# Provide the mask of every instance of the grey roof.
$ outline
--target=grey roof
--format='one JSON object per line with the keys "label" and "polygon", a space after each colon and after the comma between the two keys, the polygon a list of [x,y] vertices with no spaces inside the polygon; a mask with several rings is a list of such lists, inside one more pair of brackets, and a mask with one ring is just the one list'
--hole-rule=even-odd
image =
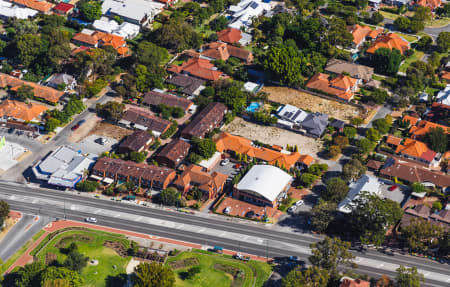
{"label": "grey roof", "polygon": [[328,115],[320,113],[316,112],[318,113],[313,113],[309,114],[301,124],[302,128],[306,129],[309,134],[320,137],[323,133],[328,124]]}
{"label": "grey roof", "polygon": [[367,175],[363,175],[363,176],[349,186],[351,188],[346,197],[339,203],[338,208],[339,211],[345,213],[351,213],[353,205],[354,205],[355,201],[363,191],[367,192],[371,194],[379,194],[381,190],[380,189],[380,183],[376,177]]}
{"label": "grey roof", "polygon": [[72,83],[76,79],[72,76],[64,73],[58,73],[60,74],[55,74],[48,82],[55,86],[57,86],[61,84],[65,84],[67,85]]}
{"label": "grey roof", "polygon": [[306,118],[308,115],[308,113],[294,106],[287,104],[286,104],[278,110],[277,115],[281,118],[297,124],[301,124]]}
{"label": "grey roof", "polygon": [[205,81],[197,78],[191,77],[187,75],[183,74],[177,74],[171,78],[166,80],[167,83],[172,84],[178,87],[182,87],[183,91],[182,92],[188,95],[194,95],[195,92],[203,85],[204,85]]}
{"label": "grey roof", "polygon": [[369,81],[374,73],[374,69],[370,67],[341,60],[335,59],[330,59],[325,67],[325,71],[330,72],[336,74],[340,74],[343,72],[349,73],[352,77]]}
{"label": "grey roof", "polygon": [[344,128],[345,126],[345,122],[337,119],[334,119],[329,125],[335,128],[340,129]]}

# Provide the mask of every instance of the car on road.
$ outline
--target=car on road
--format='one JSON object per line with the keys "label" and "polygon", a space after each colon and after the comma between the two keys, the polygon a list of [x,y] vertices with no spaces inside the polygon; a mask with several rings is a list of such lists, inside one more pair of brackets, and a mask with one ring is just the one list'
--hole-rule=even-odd
{"label": "car on road", "polygon": [[391,191],[395,191],[398,187],[398,185],[393,185],[389,187],[388,190]]}
{"label": "car on road", "polygon": [[297,256],[290,256],[289,259],[291,261],[300,261],[300,258]]}
{"label": "car on road", "polygon": [[296,206],[298,207],[304,204],[304,201],[302,200],[300,200],[296,202],[295,205]]}
{"label": "car on road", "polygon": [[223,159],[220,163],[221,166],[226,166],[230,161],[230,160],[226,158],[227,159]]}
{"label": "car on road", "polygon": [[11,134],[16,130],[13,128],[9,128],[8,131],[9,134]]}
{"label": "car on road", "polygon": [[77,124],[75,125],[70,129],[73,131],[77,130],[77,129],[81,126]]}
{"label": "car on road", "polygon": [[79,121],[78,121],[77,125],[82,126],[86,121],[87,120],[83,119]]}
{"label": "car on road", "polygon": [[294,213],[297,208],[297,207],[298,206],[294,205],[290,207],[289,207],[287,211],[287,212],[291,214]]}
{"label": "car on road", "polygon": [[251,210],[247,212],[246,215],[247,218],[253,218],[255,216],[255,212]]}
{"label": "car on road", "polygon": [[226,207],[223,212],[225,213],[223,214],[229,214],[231,210],[231,207]]}
{"label": "car on road", "polygon": [[97,223],[97,219],[93,217],[88,217],[84,219],[86,220],[84,221],[91,223]]}

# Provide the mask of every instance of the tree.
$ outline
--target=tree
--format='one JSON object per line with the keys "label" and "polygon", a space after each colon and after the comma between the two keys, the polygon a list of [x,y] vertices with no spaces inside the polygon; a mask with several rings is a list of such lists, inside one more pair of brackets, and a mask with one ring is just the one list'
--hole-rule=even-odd
{"label": "tree", "polygon": [[342,150],[340,146],[336,145],[332,145],[328,148],[328,152],[327,153],[329,158],[333,158],[336,157],[342,153]]}
{"label": "tree", "polygon": [[351,124],[357,126],[355,127],[359,127],[364,121],[363,119],[358,117],[355,117],[351,119],[350,122]]}
{"label": "tree", "polygon": [[414,182],[416,183],[411,184],[411,191],[414,193],[421,193],[425,192],[425,186],[422,184],[418,182]]}
{"label": "tree", "polygon": [[242,90],[242,86],[236,82],[230,81],[224,81],[215,85],[219,85],[221,86],[216,88],[217,96],[217,100],[224,103],[229,108],[236,114],[242,111],[246,104],[247,98],[246,94]]}
{"label": "tree", "polygon": [[317,180],[317,176],[313,174],[309,173],[303,173],[300,178],[301,182],[308,188],[309,187]]}
{"label": "tree", "polygon": [[160,198],[161,202],[165,205],[174,206],[180,203],[181,195],[175,188],[170,187],[165,189],[160,193]]}
{"label": "tree", "polygon": [[311,213],[311,224],[317,232],[325,232],[327,229],[330,223],[334,220],[336,213],[337,204],[333,202],[327,201],[321,201],[312,208]]}
{"label": "tree", "polygon": [[25,34],[17,37],[15,39],[17,55],[18,58],[24,66],[28,68],[36,59],[41,51],[42,45],[41,37],[37,35],[29,34]]}
{"label": "tree", "polygon": [[354,231],[354,234],[358,235],[362,243],[367,244],[374,244],[378,246],[382,244],[387,228],[396,223],[400,220],[403,214],[403,211],[398,203],[389,199],[382,199],[377,195],[368,193],[363,191],[358,198],[353,201],[351,214],[349,223]]}
{"label": "tree", "polygon": [[429,132],[425,135],[425,140],[431,149],[437,152],[443,153],[447,151],[448,141],[448,136],[445,132],[442,127],[437,127],[435,128],[431,128]]}
{"label": "tree", "polygon": [[444,233],[443,227],[429,222],[422,218],[413,218],[407,226],[403,226],[401,230],[402,238],[407,247],[414,252],[427,253],[429,249],[436,246],[439,240],[443,237]]}
{"label": "tree", "polygon": [[100,2],[92,1],[82,3],[78,8],[83,19],[90,22],[100,19],[101,15],[102,15],[101,4]]}
{"label": "tree", "polygon": [[123,103],[119,103],[114,101],[110,101],[106,103],[102,105],[103,104],[97,104],[96,107],[97,114],[101,117],[105,119],[114,121],[118,121],[122,118],[125,106]]}
{"label": "tree", "polygon": [[139,163],[144,162],[146,158],[146,153],[142,152],[138,152],[132,151],[131,153],[130,151],[129,158],[130,160]]}
{"label": "tree", "polygon": [[213,154],[217,151],[215,142],[209,138],[201,139],[196,138],[192,140],[192,144],[193,146],[192,151],[195,153],[199,155],[203,158],[207,159],[211,158]]}
{"label": "tree", "polygon": [[450,32],[444,31],[442,32],[440,32],[437,39],[436,40],[437,46],[439,47],[440,51],[444,53],[448,51],[450,48]]}
{"label": "tree", "polygon": [[99,187],[99,183],[94,181],[84,180],[85,181],[81,181],[76,184],[76,189],[83,192],[94,192]]}
{"label": "tree", "polygon": [[366,154],[372,152],[375,148],[376,144],[373,142],[365,138],[363,138],[358,141],[357,141],[356,145],[360,154]]}
{"label": "tree", "polygon": [[430,36],[426,35],[422,36],[416,43],[416,47],[418,50],[427,51],[428,51],[433,41],[433,40]]}
{"label": "tree", "polygon": [[170,287],[174,286],[175,282],[175,275],[172,269],[167,265],[159,264],[155,262],[149,263],[142,263],[137,266],[132,276],[132,282],[134,287]]}
{"label": "tree", "polygon": [[373,142],[378,142],[381,138],[380,132],[376,129],[372,128],[370,128],[366,131],[366,135],[365,135],[367,139]]}
{"label": "tree", "polygon": [[282,286],[285,287],[326,287],[329,279],[328,271],[314,266],[312,266],[303,271],[299,270],[300,269],[295,269],[288,273],[286,277],[282,281]]}
{"label": "tree", "polygon": [[[380,118],[373,121],[373,126],[381,133],[379,134],[384,134],[388,133],[391,127],[391,126],[384,118]],[[373,136],[372,134],[371,137]]]}
{"label": "tree", "polygon": [[147,41],[143,41],[138,44],[136,54],[137,52],[137,61],[141,64],[147,66],[152,71],[156,66],[161,65],[159,64],[170,57],[166,49],[158,46],[155,44]]}
{"label": "tree", "polygon": [[354,266],[353,260],[355,257],[349,250],[350,246],[351,246],[350,242],[343,241],[338,238],[331,238],[327,236],[324,240],[310,245],[312,256],[309,257],[309,260],[313,266],[321,268],[327,270],[332,278],[337,278],[339,274],[338,267],[347,266]]}
{"label": "tree", "polygon": [[366,171],[366,166],[361,163],[362,162],[357,159],[350,159],[349,162],[344,165],[342,171],[342,178],[345,180],[351,180],[353,181],[361,177]]}
{"label": "tree", "polygon": [[88,263],[89,258],[85,256],[76,249],[74,249],[69,252],[63,264],[63,266],[71,270],[81,273],[82,269],[87,266],[87,261]]}
{"label": "tree", "polygon": [[162,25],[162,27],[156,30],[154,34],[155,43],[159,45],[168,49],[173,49],[178,52],[188,49],[193,48],[199,48],[202,43],[202,39],[201,35],[194,31],[193,27],[185,22],[181,19],[175,19],[175,18]]}
{"label": "tree", "polygon": [[375,11],[377,12],[372,13],[372,15],[370,19],[371,24],[377,25],[378,24],[384,21],[384,17],[379,11]]}
{"label": "tree", "polygon": [[[373,63],[375,63],[375,72],[388,75],[395,75],[398,71],[399,68],[402,61],[402,55],[399,50],[395,48],[391,50],[387,48],[378,48],[375,52],[373,59]],[[397,18],[398,19],[401,17]]]}
{"label": "tree", "polygon": [[344,135],[350,139],[356,138],[355,137],[357,133],[357,130],[355,128],[351,127],[344,127],[343,131]]}
{"label": "tree", "polygon": [[219,16],[209,23],[211,30],[216,31],[220,31],[226,28],[227,28],[228,23],[228,19],[224,16]]}
{"label": "tree", "polygon": [[49,132],[53,132],[57,127],[61,125],[61,121],[53,117],[48,117],[45,124],[45,130]]}
{"label": "tree", "polygon": [[276,78],[280,80],[281,84],[297,87],[302,86],[304,82],[304,79],[302,75],[302,67],[307,65],[305,59],[295,48],[288,46],[277,47],[273,46],[270,50],[264,57],[263,61],[264,65],[264,68],[274,74]]}
{"label": "tree", "polygon": [[398,287],[420,287],[422,282],[424,282],[424,278],[423,274],[419,273],[416,267],[407,268],[402,265],[400,265],[400,266],[397,270],[396,268],[397,273],[396,280],[397,284],[395,285]]}
{"label": "tree", "polygon": [[411,22],[407,17],[402,16],[395,18],[394,24],[397,29],[403,31],[408,31],[408,30],[410,26]]}
{"label": "tree", "polygon": [[425,21],[430,21],[432,17],[432,13],[430,8],[425,6],[416,6],[415,8],[415,12],[413,18],[415,20],[424,22]]}
{"label": "tree", "polygon": [[5,219],[8,217],[10,211],[10,207],[8,203],[2,200],[0,202],[0,230],[1,230]]}
{"label": "tree", "polygon": [[16,94],[19,99],[24,100],[35,97],[34,96],[34,88],[28,85],[21,85],[17,90]]}
{"label": "tree", "polygon": [[324,193],[322,193],[322,198],[327,201],[332,201],[330,202],[338,203],[343,200],[346,196],[349,190],[349,188],[346,182],[340,178],[339,177],[336,177],[329,179],[326,184],[326,189]]}
{"label": "tree", "polygon": [[[82,286],[83,280],[80,275],[76,272],[71,270],[64,267],[58,267],[52,266],[47,268],[40,274],[41,282],[41,286],[66,286],[77,287]],[[58,281],[58,284],[54,284],[55,281]]]}
{"label": "tree", "polygon": [[42,261],[37,261],[19,268],[19,270],[15,273],[16,277],[15,282],[16,287],[40,287],[39,274],[45,269],[45,265]]}
{"label": "tree", "polygon": [[381,105],[379,104],[384,104],[389,96],[387,92],[387,91],[380,89],[375,89],[370,95],[370,97],[375,103]]}
{"label": "tree", "polygon": [[377,281],[376,280],[375,287],[394,287],[394,283],[387,275],[382,275]]}

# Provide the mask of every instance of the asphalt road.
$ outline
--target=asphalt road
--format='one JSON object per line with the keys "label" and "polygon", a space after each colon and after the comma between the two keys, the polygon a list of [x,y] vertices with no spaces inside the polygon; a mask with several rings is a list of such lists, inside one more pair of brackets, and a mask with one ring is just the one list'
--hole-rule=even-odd
{"label": "asphalt road", "polygon": [[[182,230],[172,227],[168,224],[163,225],[153,224],[122,218],[102,215],[95,212],[88,213],[77,210],[65,209],[67,219],[82,221],[85,217],[92,216],[97,218],[100,225],[143,233],[211,246],[219,245],[225,248],[262,256],[277,257],[296,255],[306,261],[309,254],[309,244],[321,239],[307,234],[282,232],[272,225],[266,227],[251,223],[231,222],[222,218],[208,217],[204,215],[200,216],[126,204],[75,195],[65,192],[55,192],[42,189],[38,190],[20,186],[13,186],[6,184],[0,184],[0,195],[13,194],[17,196],[27,196],[39,199],[44,199],[60,203],[64,200],[66,205],[80,205],[89,206],[99,209],[107,209],[119,213],[126,213],[131,214],[135,217],[148,217],[193,227]],[[362,253],[354,251],[358,258],[359,271],[375,277],[385,274],[395,276],[395,268],[387,268],[396,265],[415,266],[424,273],[427,279],[425,286],[448,286],[450,279],[447,274],[450,266],[441,264],[425,259],[398,254],[391,256],[372,250]],[[62,218],[65,210],[59,205],[55,204],[29,203],[6,199],[13,209],[30,213]],[[228,236],[220,236],[222,231],[237,234],[242,234],[252,238],[260,238],[261,241],[242,240],[238,237]],[[214,228],[217,232],[199,234],[199,229]]]}

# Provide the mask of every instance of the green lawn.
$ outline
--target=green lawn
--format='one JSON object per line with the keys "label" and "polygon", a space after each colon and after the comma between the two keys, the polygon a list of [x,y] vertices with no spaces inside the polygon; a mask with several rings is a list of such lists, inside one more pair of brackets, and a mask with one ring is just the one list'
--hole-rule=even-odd
{"label": "green lawn", "polygon": [[401,72],[406,72],[407,69],[410,65],[412,63],[419,60],[424,56],[424,52],[415,50],[413,55],[406,59],[400,67],[399,70]]}
{"label": "green lawn", "polygon": [[397,32],[394,33],[396,34],[404,39],[409,42],[414,42],[418,40],[418,37],[410,35]]}
{"label": "green lawn", "polygon": [[429,21],[425,22],[425,26],[428,27],[442,27],[450,24],[450,18],[446,17],[444,17],[440,19],[433,19]]}
{"label": "green lawn", "polygon": [[[129,242],[124,236],[120,235],[97,231],[80,231],[69,231],[58,235],[50,241],[48,245],[37,254],[38,259],[45,262],[46,254],[51,253],[56,254],[58,262],[63,262],[66,256],[66,255],[60,252],[60,248],[56,247],[59,243],[64,246],[67,246],[74,241],[78,246],[78,250],[83,254],[91,259],[95,259],[98,260],[98,265],[94,266],[88,264],[83,270],[81,275],[84,280],[85,286],[90,286],[94,287],[103,286],[107,286],[105,281],[108,276],[116,276],[120,274],[125,273],[130,257],[124,258],[120,257],[114,250],[103,246],[104,242],[107,240],[121,242],[125,248],[129,248]],[[114,265],[117,267],[114,269]]]}
{"label": "green lawn", "polygon": [[394,20],[400,16],[397,14],[392,13],[380,10],[379,12],[386,18]]}
{"label": "green lawn", "polygon": [[250,287],[252,286],[261,287],[271,274],[271,266],[263,262],[255,261],[245,262],[233,259],[229,256],[223,256],[199,250],[199,251],[184,252],[175,257],[169,258],[168,263],[177,261],[188,258],[196,258],[198,261],[202,271],[191,279],[182,280],[181,275],[193,266],[177,269],[175,270],[177,277],[175,286],[180,287],[193,287],[202,286],[225,287],[231,286],[233,280],[231,275],[215,268],[215,264],[220,264],[223,266],[229,266],[244,273],[242,281],[234,286]]}

